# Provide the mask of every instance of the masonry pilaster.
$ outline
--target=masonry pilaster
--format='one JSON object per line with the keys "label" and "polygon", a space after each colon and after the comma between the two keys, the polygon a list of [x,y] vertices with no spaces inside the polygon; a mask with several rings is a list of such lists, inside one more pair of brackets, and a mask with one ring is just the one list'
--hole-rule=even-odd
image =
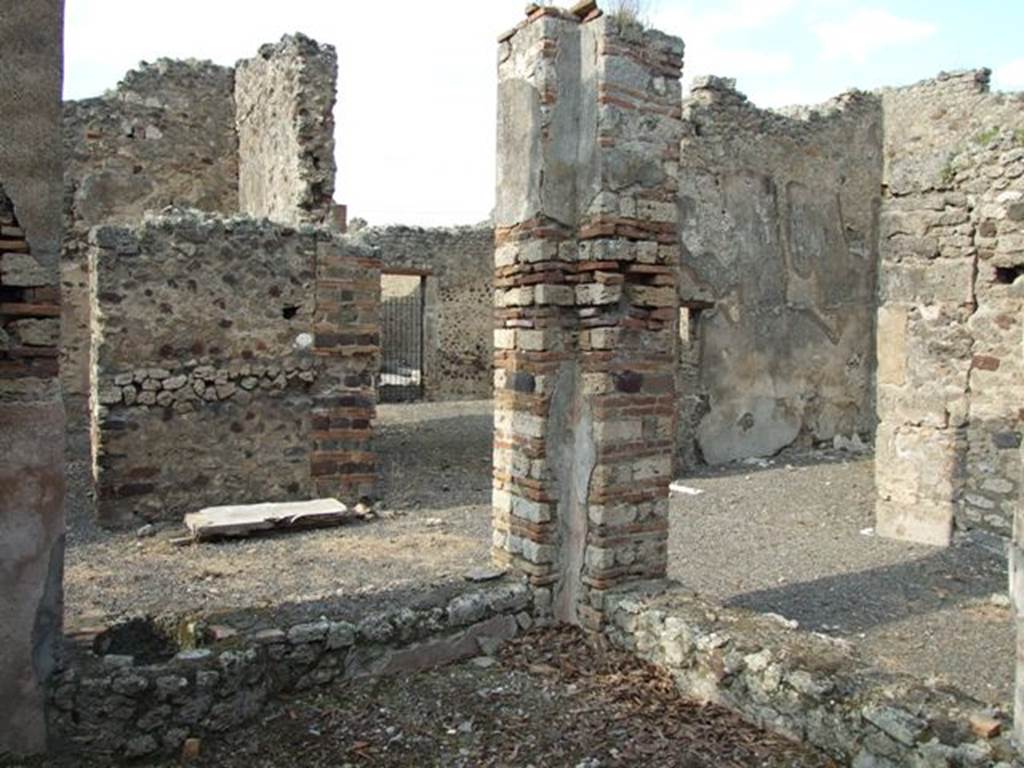
{"label": "masonry pilaster", "polygon": [[674,360],[678,309],[673,270],[678,257],[677,202],[682,42],[623,18],[604,15],[591,3],[582,3],[571,12],[539,7],[499,44],[498,204],[496,209],[494,550],[496,560],[527,574],[537,588],[539,607],[558,621],[600,626],[603,591],[629,580],[664,576],[666,560],[668,492],[674,430]]}

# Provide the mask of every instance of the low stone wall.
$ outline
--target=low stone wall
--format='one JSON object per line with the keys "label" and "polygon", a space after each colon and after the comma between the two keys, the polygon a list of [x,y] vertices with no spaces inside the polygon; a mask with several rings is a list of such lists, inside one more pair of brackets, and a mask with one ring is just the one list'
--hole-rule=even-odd
{"label": "low stone wall", "polygon": [[372,382],[379,363],[379,266],[372,254],[326,228],[306,226],[299,230],[244,218],[224,219],[195,212],[175,211],[132,228],[102,227],[93,231],[89,270],[93,276],[93,361],[95,461],[99,518],[108,526],[176,517],[205,505],[335,496],[349,502],[374,494],[375,464],[369,444],[375,401]]}
{"label": "low stone wall", "polygon": [[986,739],[976,734],[992,723],[984,704],[954,690],[932,688],[911,677],[881,672],[862,661],[847,641],[796,630],[783,618],[718,606],[673,585],[661,582],[613,592],[604,598],[608,621],[605,633],[612,642],[671,672],[685,696],[726,706],[760,726],[813,745],[839,761],[860,768],[904,766],[963,766],[1020,765],[1008,739],[998,734]]}
{"label": "low stone wall", "polygon": [[508,581],[425,600],[409,607],[354,616],[349,612],[291,624],[253,614],[234,617],[235,625],[219,623],[216,617],[186,625],[190,648],[165,661],[141,663],[124,654],[98,656],[80,645],[83,640],[103,645],[104,635],[82,637],[51,682],[49,720],[56,747],[76,754],[95,753],[131,758],[178,751],[186,739],[224,732],[253,719],[272,697],[356,677],[414,672],[472,657],[532,625],[531,593],[524,583]]}

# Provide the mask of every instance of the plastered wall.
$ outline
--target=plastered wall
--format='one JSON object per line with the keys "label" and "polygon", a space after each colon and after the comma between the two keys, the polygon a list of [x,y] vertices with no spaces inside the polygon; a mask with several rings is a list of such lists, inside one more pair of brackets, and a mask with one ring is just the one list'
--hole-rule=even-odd
{"label": "plastered wall", "polygon": [[686,338],[681,340],[679,456],[685,467],[701,460],[714,464],[751,456],[768,456],[791,444],[833,440],[837,435],[870,437],[873,426],[873,303],[881,164],[881,107],[878,97],[852,92],[820,106],[784,114],[757,109],[724,78],[699,78],[683,108],[685,133],[680,156],[680,234],[683,245],[678,278]]}

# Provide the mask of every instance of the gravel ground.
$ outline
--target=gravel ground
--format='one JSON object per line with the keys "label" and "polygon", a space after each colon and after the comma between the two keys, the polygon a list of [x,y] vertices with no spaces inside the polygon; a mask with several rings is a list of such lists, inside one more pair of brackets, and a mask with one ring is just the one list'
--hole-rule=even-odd
{"label": "gravel ground", "polygon": [[102,624],[133,615],[177,615],[248,607],[267,608],[284,606],[318,616],[323,602],[340,596],[384,607],[457,580],[473,566],[489,564],[490,518],[491,406],[489,402],[381,406],[378,441],[384,485],[378,520],[332,528],[181,547],[170,542],[185,533],[183,526],[167,526],[150,538],[139,539],[134,532],[109,532],[98,528],[79,514],[69,527],[65,579],[66,626],[71,630]]}
{"label": "gravel ground", "polygon": [[988,703],[1009,706],[1013,682],[1014,630],[1009,607],[992,603],[991,597],[1006,595],[1006,559],[1000,544],[966,537],[947,550],[882,539],[873,535],[873,461],[831,450],[775,457],[768,466],[741,464],[706,470],[681,482],[703,492],[699,495],[673,494],[670,542],[670,575],[715,600],[797,620],[804,628],[847,638],[879,666],[953,684]]}
{"label": "gravel ground", "polygon": [[[295,766],[350,768],[366,765],[386,767],[431,766],[454,768],[510,766],[597,768],[648,766],[655,768],[739,768],[762,765],[780,768],[826,768],[835,764],[819,754],[748,725],[723,709],[683,701],[670,676],[625,653],[587,645],[581,631],[558,630],[524,636],[502,648],[497,657],[481,656],[470,662],[409,676],[355,680],[272,704],[258,723],[200,744],[199,757],[188,765],[230,768],[273,768]],[[32,761],[31,768],[96,768],[109,762],[76,759]],[[180,763],[175,759],[154,764],[169,768]]]}
{"label": "gravel ground", "polygon": [[[795,618],[803,627],[849,638],[880,666],[952,683],[989,703],[1008,705],[1015,645],[1009,609],[991,602],[990,595],[1006,592],[1005,557],[998,546],[967,539],[946,550],[903,544],[860,533],[873,525],[871,458],[823,451],[776,457],[769,465],[740,464],[703,472],[683,482],[702,491],[699,496],[673,494],[669,576],[719,601]],[[173,527],[141,541],[132,533],[110,534],[77,519],[69,533],[66,579],[67,626],[74,628],[132,615],[192,612],[286,605],[315,614],[324,599],[354,599],[364,603],[391,603],[458,580],[468,568],[487,562],[490,537],[491,401],[380,406],[378,446],[384,483],[380,519],[362,525],[179,548],[168,541],[182,531]]]}

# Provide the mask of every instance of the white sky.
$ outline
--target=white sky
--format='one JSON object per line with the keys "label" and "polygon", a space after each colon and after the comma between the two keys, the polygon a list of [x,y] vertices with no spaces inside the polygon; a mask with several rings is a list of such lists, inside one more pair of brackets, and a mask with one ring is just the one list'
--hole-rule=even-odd
{"label": "white sky", "polygon": [[[297,30],[338,48],[339,66],[336,200],[349,205],[349,213],[374,223],[443,224],[474,223],[487,217],[493,205],[496,37],[521,19],[526,0],[448,0],[444,3],[392,0],[66,0],[65,97],[80,98],[101,94],[141,60],[195,57],[229,65],[253,55],[260,45]],[[650,23],[684,39],[687,46],[684,78],[709,73],[739,77],[739,87],[761,106],[820,101],[851,86],[870,88],[885,84],[903,84],[934,75],[941,69],[994,66],[996,87],[1024,90],[1024,48],[1019,41],[1024,22],[1024,3],[989,0],[962,2],[823,0],[648,0]]]}

